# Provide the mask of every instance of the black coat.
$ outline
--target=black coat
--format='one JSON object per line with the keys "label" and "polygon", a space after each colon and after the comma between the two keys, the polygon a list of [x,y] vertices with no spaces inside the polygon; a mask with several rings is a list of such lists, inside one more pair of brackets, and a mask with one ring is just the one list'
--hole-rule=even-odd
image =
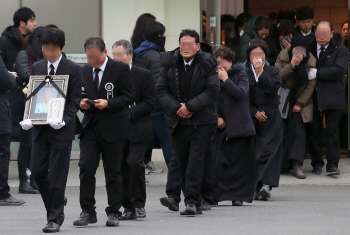
{"label": "black coat", "polygon": [[[199,50],[196,56],[196,64],[191,82],[191,95],[188,102],[185,104],[188,110],[193,113],[193,125],[195,126],[207,124],[213,124],[217,123],[217,117],[215,107],[215,103],[218,98],[220,88],[218,76],[216,70],[216,61],[210,53]],[[166,111],[166,124],[172,128],[175,128],[179,120],[179,116],[176,114],[179,108],[181,108],[180,101],[180,91],[178,63],[184,63],[179,50],[172,52],[165,52],[161,54],[162,65],[159,79],[157,85],[157,91],[160,103]]]}
{"label": "black coat", "polygon": [[3,32],[0,38],[0,54],[5,64],[7,69],[10,71],[14,71],[14,66],[16,58],[17,55],[22,48],[22,43],[17,33],[16,28],[15,26],[8,26]]}
{"label": "black coat", "polygon": [[250,116],[249,105],[249,83],[247,74],[245,69],[242,64],[235,64],[228,72],[229,78],[223,83],[221,83],[221,88],[218,105],[218,116],[223,118],[226,123],[226,137],[229,139],[233,137],[246,137],[250,136],[255,135],[255,129],[252,120]]}
{"label": "black coat", "polygon": [[[148,70],[152,73],[154,81],[154,83],[156,86],[160,73],[161,64],[160,51],[153,49],[146,51],[143,55],[135,55],[133,64],[138,67],[143,68]],[[163,111],[163,109],[157,98],[156,104],[155,102],[152,112],[156,112]]]}
{"label": "black coat", "polygon": [[[68,89],[67,92],[63,120],[65,122],[65,126],[58,130],[56,130],[46,125],[34,125],[33,132],[33,140],[37,139],[40,133],[43,128],[48,128],[51,133],[51,136],[57,140],[75,140],[75,134],[81,130],[81,125],[79,120],[76,115],[79,110],[81,98],[81,86],[82,82],[81,75],[81,67],[77,64],[69,60],[62,56],[62,58],[57,68],[56,75],[69,75]],[[47,75],[48,73],[47,64],[48,66],[48,61],[44,59],[33,64],[32,69],[31,76],[39,75]]]}
{"label": "black coat", "polygon": [[86,94],[81,98],[88,98],[89,100],[102,99],[107,99],[107,93],[105,89],[105,84],[110,83],[114,84],[113,97],[108,99],[108,108],[101,110],[98,109],[93,106],[84,112],[84,116],[82,122],[83,126],[85,129],[95,114],[98,121],[98,126],[104,139],[109,142],[115,142],[127,138],[128,115],[127,110],[128,106],[133,104],[134,100],[134,89],[129,66],[125,63],[113,61],[112,59],[108,57],[108,61],[97,93],[93,82],[93,68],[88,65],[83,66],[82,70],[83,82],[83,86]]}
{"label": "black coat", "polygon": [[24,86],[29,83],[29,79],[31,74],[31,60],[29,55],[28,57],[28,52],[25,50],[21,50],[17,55],[15,63],[15,71],[17,72],[19,79],[20,80],[18,80],[21,85]]}
{"label": "black coat", "polygon": [[324,53],[324,57],[318,60],[317,52],[317,43],[315,39],[310,47],[310,51],[318,61],[316,65],[317,69],[317,84],[316,82],[318,105],[320,110],[335,109],[345,109],[345,74],[347,70],[349,55],[348,49],[343,45],[342,46],[341,36],[336,33]]}
{"label": "black coat", "polygon": [[2,58],[0,56],[0,110],[0,135],[7,134],[11,133],[11,122],[12,124],[11,117],[10,104],[6,93],[9,90],[14,86],[15,82],[15,80],[13,76],[9,74],[7,68],[6,68]]}
{"label": "black coat", "polygon": [[134,106],[129,109],[128,112],[130,119],[130,128],[129,139],[134,142],[141,142],[151,140],[153,136],[152,131],[151,113],[156,100],[155,85],[150,71],[137,67],[133,65],[131,71],[131,75],[133,80],[135,97],[134,102]]}
{"label": "black coat", "polygon": [[253,118],[258,111],[265,111],[266,109],[270,109],[276,107],[280,104],[280,98],[278,94],[278,91],[282,84],[282,78],[280,72],[278,68],[274,66],[270,66],[265,63],[263,72],[260,76],[258,80],[260,82],[256,82],[251,66],[246,62],[245,65],[249,79],[250,93],[250,113]]}

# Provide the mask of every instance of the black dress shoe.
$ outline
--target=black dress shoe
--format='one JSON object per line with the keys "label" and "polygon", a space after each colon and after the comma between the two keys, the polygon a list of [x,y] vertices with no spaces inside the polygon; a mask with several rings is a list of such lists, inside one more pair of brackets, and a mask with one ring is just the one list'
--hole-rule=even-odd
{"label": "black dress shoe", "polygon": [[269,198],[271,197],[270,190],[270,189],[266,187],[262,187],[260,191],[259,192],[260,200],[264,201],[268,201],[268,197]]}
{"label": "black dress shoe", "polygon": [[327,175],[329,176],[336,175],[340,175],[340,172],[338,168],[336,167],[332,167],[328,170],[327,171]]}
{"label": "black dress shoe", "polygon": [[27,181],[20,181],[19,189],[19,193],[22,194],[39,194],[39,191],[35,189],[31,186],[29,184]]}
{"label": "black dress shoe", "polygon": [[212,204],[212,206],[218,206],[218,201],[213,201]]}
{"label": "black dress shoe", "polygon": [[202,211],[206,211],[211,210],[211,204],[205,200],[203,200],[201,206]]}
{"label": "black dress shoe", "polygon": [[320,166],[314,166],[312,172],[313,174],[320,175],[322,172],[322,167]]}
{"label": "black dress shoe", "polygon": [[110,214],[106,216],[108,217],[108,219],[106,223],[107,228],[108,227],[112,227],[119,226],[119,220],[118,215],[114,214]]}
{"label": "black dress shoe", "polygon": [[146,213],[144,208],[135,208],[135,212],[136,218],[146,218]]}
{"label": "black dress shoe", "polygon": [[65,195],[64,197],[64,206],[66,206],[68,201],[67,197]]}
{"label": "black dress shoe", "polygon": [[169,210],[172,211],[179,211],[179,203],[176,202],[173,198],[167,197],[164,197],[160,198],[160,201],[163,206],[168,207]]}
{"label": "black dress shoe", "polygon": [[51,221],[50,220],[42,231],[45,233],[55,233],[60,231],[60,225],[54,222]]}
{"label": "black dress shoe", "polygon": [[243,201],[232,201],[232,206],[243,206]]}
{"label": "black dress shoe", "polygon": [[96,214],[91,214],[84,212],[82,212],[79,219],[73,222],[73,225],[76,226],[87,226],[88,224],[92,224],[97,222],[97,219]]}
{"label": "black dress shoe", "polygon": [[193,216],[197,214],[197,210],[195,205],[191,203],[190,203],[187,205],[185,210],[180,212],[180,215],[184,215]]}
{"label": "black dress shoe", "polygon": [[25,201],[23,200],[17,199],[12,196],[9,197],[5,199],[0,200],[0,206],[8,206],[15,205],[13,206],[17,205],[21,205],[25,203]]}
{"label": "black dress shoe", "polygon": [[29,185],[33,188],[39,191],[39,189],[35,181],[32,177],[31,175],[30,180],[30,181]]}
{"label": "black dress shoe", "polygon": [[136,219],[136,217],[135,213],[131,212],[124,212],[119,218],[119,220],[132,220]]}

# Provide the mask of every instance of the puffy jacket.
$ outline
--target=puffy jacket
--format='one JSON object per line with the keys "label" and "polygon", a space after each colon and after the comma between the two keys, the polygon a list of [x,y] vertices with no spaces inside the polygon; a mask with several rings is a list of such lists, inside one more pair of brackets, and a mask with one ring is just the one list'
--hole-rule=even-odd
{"label": "puffy jacket", "polygon": [[[196,56],[196,64],[191,82],[191,95],[188,102],[185,104],[188,110],[193,113],[193,124],[194,126],[217,123],[217,116],[215,108],[215,102],[217,101],[220,89],[219,80],[216,70],[216,59],[209,53],[199,50]],[[175,128],[179,121],[179,117],[176,113],[181,106],[180,103],[180,88],[178,63],[184,63],[178,48],[177,50],[169,52],[161,53],[161,67],[160,76],[156,87],[160,103],[166,111],[166,124],[172,128]]]}
{"label": "puffy jacket", "polygon": [[15,26],[8,26],[3,32],[0,38],[0,54],[5,64],[6,68],[10,71],[14,71],[14,66],[16,58],[17,55],[22,48],[22,43],[18,36],[17,31]]}

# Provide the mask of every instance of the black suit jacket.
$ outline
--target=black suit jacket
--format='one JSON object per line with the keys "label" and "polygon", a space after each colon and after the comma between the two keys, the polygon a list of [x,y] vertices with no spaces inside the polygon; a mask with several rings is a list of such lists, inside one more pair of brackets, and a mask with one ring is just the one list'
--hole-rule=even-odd
{"label": "black suit jacket", "polygon": [[[81,67],[77,64],[69,60],[62,56],[62,58],[59,64],[55,75],[69,75],[68,89],[67,92],[63,119],[65,123],[64,127],[58,130],[56,130],[47,125],[35,125],[33,129],[33,139],[35,140],[39,135],[44,128],[51,132],[51,136],[57,140],[75,140],[75,134],[78,134],[82,130],[80,122],[76,115],[79,110],[81,97],[81,86],[82,82],[81,75]],[[48,61],[44,59],[33,64],[32,68],[31,75],[47,75],[48,73],[47,65]]]}
{"label": "black suit jacket", "polygon": [[131,70],[131,74],[134,84],[135,98],[135,102],[133,106],[128,111],[130,119],[130,126],[129,139],[134,142],[140,142],[147,141],[152,139],[152,129],[151,114],[154,105],[156,101],[156,96],[154,80],[151,72],[145,69],[140,68],[133,65]]}
{"label": "black suit jacket", "polygon": [[88,98],[89,100],[102,99],[107,99],[107,93],[105,89],[105,84],[110,83],[114,84],[113,97],[108,99],[108,107],[102,110],[98,109],[92,105],[87,111],[82,110],[84,113],[82,124],[85,129],[92,119],[93,116],[96,115],[100,131],[104,139],[109,142],[113,142],[124,139],[128,136],[127,133],[128,119],[127,110],[128,106],[133,104],[134,98],[134,92],[130,69],[127,64],[120,62],[116,62],[109,58],[97,93],[93,81],[93,68],[88,65],[83,66],[82,72],[83,80],[83,98]]}

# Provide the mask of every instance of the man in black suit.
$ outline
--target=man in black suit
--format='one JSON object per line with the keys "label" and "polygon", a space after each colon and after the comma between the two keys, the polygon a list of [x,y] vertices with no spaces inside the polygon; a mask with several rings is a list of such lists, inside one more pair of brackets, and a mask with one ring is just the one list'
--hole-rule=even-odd
{"label": "man in black suit", "polygon": [[200,49],[199,36],[197,32],[193,30],[183,30],[179,37],[180,49],[174,51],[161,54],[162,65],[159,79],[157,85],[157,92],[159,97],[159,101],[166,111],[166,122],[170,130],[173,142],[173,147],[178,161],[182,179],[185,199],[186,209],[179,214],[184,215],[194,215],[202,213],[201,204],[201,188],[204,171],[204,163],[206,155],[206,149],[216,129],[217,123],[217,117],[215,109],[215,103],[218,97],[220,88],[218,76],[216,72],[216,61],[210,53],[204,52]]}
{"label": "man in black suit", "polygon": [[123,214],[120,218],[120,220],[129,220],[146,217],[145,207],[146,197],[146,191],[144,167],[144,156],[148,143],[152,138],[152,131],[151,114],[155,101],[155,84],[150,71],[137,67],[131,64],[133,53],[133,49],[131,43],[125,40],[121,40],[114,43],[112,47],[114,60],[123,62],[129,65],[131,69],[131,74],[133,81],[135,96],[134,104],[129,106],[128,113],[130,122],[128,131],[129,135],[126,141],[125,146],[122,165],[122,174],[123,196],[122,205],[125,209]]}
{"label": "man in black suit", "polygon": [[315,74],[317,79],[316,89],[313,95],[313,123],[309,124],[309,141],[310,139],[309,151],[312,159],[313,173],[319,175],[322,173],[322,169],[324,165],[322,149],[323,149],[322,142],[323,116],[325,116],[326,130],[327,166],[326,164],[327,175],[340,175],[338,165],[340,157],[339,123],[342,113],[342,111],[345,107],[345,92],[346,88],[345,81],[345,75],[347,68],[349,55],[346,47],[342,43],[342,36],[338,33],[334,34],[332,23],[327,21],[321,21],[316,25],[315,39],[310,46],[310,50],[317,59]]}
{"label": "man in black suit", "polygon": [[[35,125],[33,129],[33,141],[31,165],[32,174],[37,184],[47,211],[47,224],[43,231],[46,232],[58,232],[64,220],[64,197],[69,167],[72,144],[76,133],[81,129],[81,125],[76,115],[79,109],[80,96],[81,92],[81,67],[75,63],[62,56],[63,48],[65,44],[65,36],[63,31],[58,29],[48,29],[42,37],[42,46],[44,59],[33,64],[31,75],[69,75],[69,79],[64,111],[63,122],[57,120],[49,121],[48,125]],[[22,128],[26,130],[32,127],[31,120],[28,119],[21,122]]]}
{"label": "man in black suit", "polygon": [[123,148],[127,135],[128,116],[127,111],[128,106],[133,104],[134,92],[130,70],[129,66],[121,62],[116,62],[107,56],[107,52],[104,41],[101,37],[91,37],[86,40],[84,46],[89,64],[82,68],[83,84],[83,99],[80,103],[81,110],[85,113],[82,122],[84,131],[80,138],[80,159],[79,163],[80,171],[80,204],[82,211],[78,220],[74,221],[73,225],[78,226],[85,226],[91,223],[96,223],[97,221],[95,206],[95,174],[99,165],[101,152],[105,174],[108,203],[106,210],[108,218],[105,226],[118,226],[120,213],[119,211],[122,201],[121,161],[123,153]]}

